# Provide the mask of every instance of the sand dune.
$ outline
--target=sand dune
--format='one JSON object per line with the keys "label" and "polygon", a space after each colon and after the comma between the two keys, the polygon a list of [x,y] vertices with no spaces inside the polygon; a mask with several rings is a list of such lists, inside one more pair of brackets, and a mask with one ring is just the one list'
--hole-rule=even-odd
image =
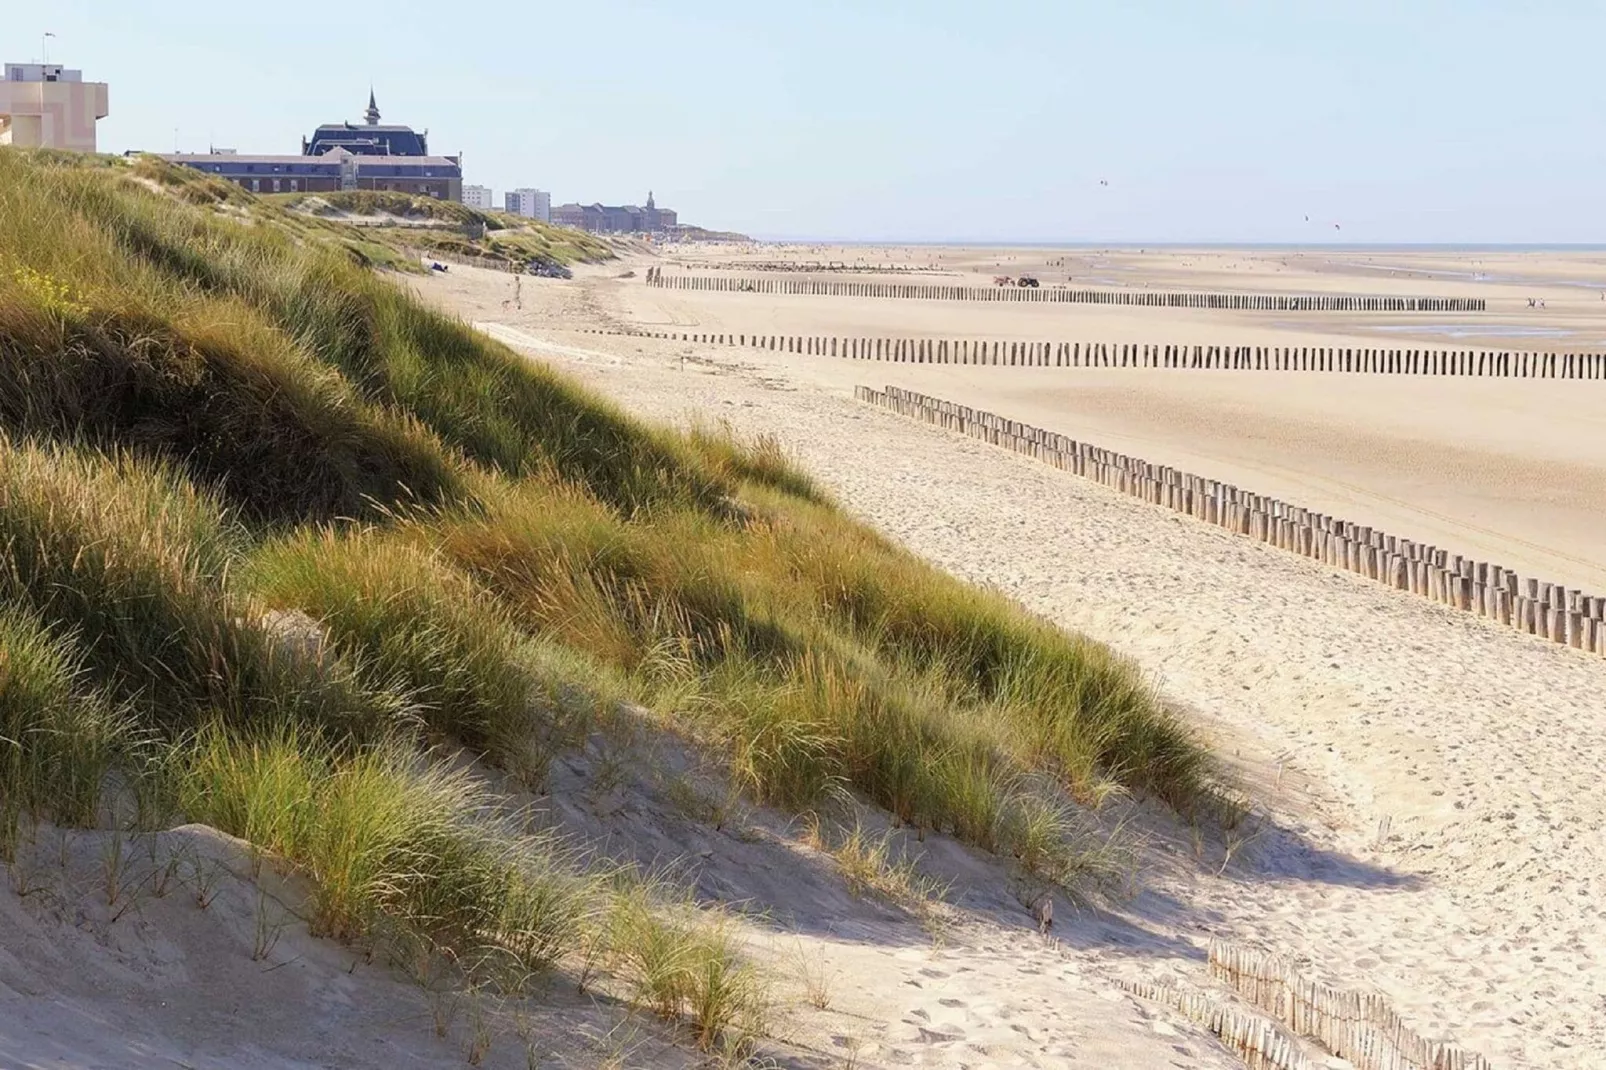
{"label": "sand dune", "polygon": [[[547,338],[587,352],[583,361],[554,357],[634,410],[658,417],[724,418],[743,431],[776,433],[859,514],[960,576],[999,587],[1045,615],[1104,639],[1138,659],[1214,741],[1268,810],[1255,842],[1222,877],[1195,862],[1187,838],[1155,823],[1143,868],[1148,885],[1116,930],[1090,919],[1067,927],[1067,945],[1097,977],[1197,977],[1197,951],[1211,935],[1281,952],[1330,982],[1381,991],[1425,1034],[1458,1040],[1507,1066],[1592,1068],[1606,1047],[1606,966],[1598,945],[1606,867],[1596,780],[1606,761],[1605,662],[1528,638],[1156,509],[1002,451],[852,403],[845,388],[869,370],[730,350],[561,333],[574,316],[616,323],[630,306],[610,281],[549,288],[521,314],[498,309],[501,279],[462,276],[430,283],[431,293],[476,319],[507,322],[503,335],[538,352]],[[1127,435],[1120,449],[1169,451],[1200,474],[1236,464],[1245,484],[1322,508],[1317,494],[1377,509],[1408,493],[1429,503],[1376,522],[1407,535],[1436,517],[1449,537],[1485,538],[1508,559],[1523,551],[1594,577],[1588,533],[1601,473],[1588,454],[1601,409],[1586,398],[1455,385],[1433,395],[1386,397],[1359,380],[1156,382],[1108,377],[1068,386],[1012,380],[993,401],[957,397],[1070,433]],[[986,386],[950,377],[900,383],[947,396]]]}

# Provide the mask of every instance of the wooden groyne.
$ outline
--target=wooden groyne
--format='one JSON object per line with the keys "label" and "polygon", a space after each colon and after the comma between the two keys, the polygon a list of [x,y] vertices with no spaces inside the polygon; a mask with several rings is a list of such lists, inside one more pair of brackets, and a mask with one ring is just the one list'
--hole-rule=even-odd
{"label": "wooden groyne", "polygon": [[591,329],[590,333],[751,348],[809,356],[890,363],[1022,367],[1123,368],[1341,372],[1366,374],[1606,380],[1606,353],[1509,351],[1412,348],[1235,346],[1088,342],[768,335]]}
{"label": "wooden groyne", "polygon": [[1037,458],[1050,465],[1236,533],[1497,622],[1522,633],[1606,657],[1606,599],[1518,574],[1515,570],[1471,558],[1165,466],[1155,464],[965,406],[890,386],[883,390],[860,386],[854,392],[858,400]]}
{"label": "wooden groyne", "polygon": [[664,275],[654,267],[646,276],[646,285],[675,290],[783,295],[829,296],[1024,303],[1065,303],[1122,306],[1288,312],[1311,311],[1350,312],[1483,312],[1487,306],[1484,298],[1318,294],[1261,294],[1100,290],[1051,287],[990,286],[821,279],[759,278],[717,275]]}

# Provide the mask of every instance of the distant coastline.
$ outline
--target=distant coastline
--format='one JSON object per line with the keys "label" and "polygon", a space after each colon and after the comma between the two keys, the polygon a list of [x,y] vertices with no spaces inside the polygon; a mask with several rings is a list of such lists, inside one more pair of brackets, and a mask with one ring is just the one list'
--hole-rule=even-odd
{"label": "distant coastline", "polygon": [[1082,241],[1009,241],[792,238],[755,236],[751,240],[759,243],[782,245],[829,245],[843,247],[880,247],[895,246],[929,248],[1135,250],[1221,250],[1319,252],[1361,252],[1382,253],[1405,252],[1480,253],[1606,253],[1606,243],[1360,243],[1318,242],[1313,243],[1204,241],[1200,242]]}

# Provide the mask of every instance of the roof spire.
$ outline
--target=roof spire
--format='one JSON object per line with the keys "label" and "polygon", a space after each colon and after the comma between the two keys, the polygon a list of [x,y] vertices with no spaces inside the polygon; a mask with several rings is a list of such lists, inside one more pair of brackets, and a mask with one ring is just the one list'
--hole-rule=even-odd
{"label": "roof spire", "polygon": [[380,114],[377,106],[373,89],[371,85],[370,90],[370,97],[367,109],[365,113],[365,118],[368,125],[378,125],[380,118]]}

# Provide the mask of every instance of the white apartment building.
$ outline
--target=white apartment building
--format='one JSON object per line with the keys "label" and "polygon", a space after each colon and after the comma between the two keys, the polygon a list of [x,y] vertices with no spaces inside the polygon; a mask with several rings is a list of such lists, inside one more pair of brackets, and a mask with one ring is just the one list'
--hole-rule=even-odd
{"label": "white apartment building", "polygon": [[551,201],[549,192],[528,188],[521,188],[505,193],[505,208],[507,212],[538,220],[545,223],[551,223]]}
{"label": "white apartment building", "polygon": [[461,203],[467,206],[482,210],[494,210],[493,190],[489,187],[465,184],[462,188],[461,195]]}
{"label": "white apartment building", "polygon": [[96,151],[96,122],[108,115],[108,86],[104,83],[84,82],[80,70],[70,70],[56,64],[6,64],[0,86],[0,145],[13,145],[23,148],[53,148],[84,152]]}

